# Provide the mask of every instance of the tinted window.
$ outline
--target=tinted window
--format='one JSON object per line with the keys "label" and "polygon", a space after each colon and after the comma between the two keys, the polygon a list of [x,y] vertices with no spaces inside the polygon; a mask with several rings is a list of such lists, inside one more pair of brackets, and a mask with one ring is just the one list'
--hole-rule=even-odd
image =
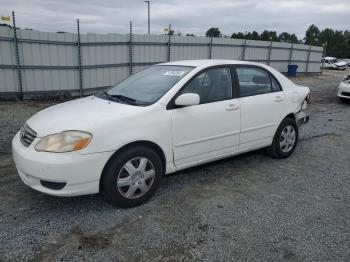
{"label": "tinted window", "polygon": [[201,104],[206,103],[229,99],[232,98],[232,88],[231,77],[229,68],[214,68],[206,71],[196,77],[190,81],[186,87],[181,91],[181,94],[186,93],[195,93],[199,95]]}
{"label": "tinted window", "polygon": [[236,67],[236,69],[238,77],[240,89],[240,93],[241,97],[252,96],[261,94],[270,93],[272,89],[272,87],[269,73],[264,70],[256,68],[248,67]]}
{"label": "tinted window", "polygon": [[107,94],[113,97],[123,96],[134,100],[140,104],[148,104],[152,103],[156,101],[161,97],[171,88],[182,78],[189,72],[193,69],[193,67],[181,66],[172,66],[160,65],[158,66],[153,66],[145,69],[137,73],[123,81],[117,84],[107,91]]}

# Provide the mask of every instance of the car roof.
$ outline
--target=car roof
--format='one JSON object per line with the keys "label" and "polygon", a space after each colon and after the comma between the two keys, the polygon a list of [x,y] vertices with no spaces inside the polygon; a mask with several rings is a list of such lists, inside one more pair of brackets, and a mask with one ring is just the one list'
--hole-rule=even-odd
{"label": "car roof", "polygon": [[333,60],[331,59],[338,59],[334,57],[325,57],[325,59]]}
{"label": "car roof", "polygon": [[202,59],[198,60],[186,60],[169,62],[165,63],[161,63],[160,65],[170,65],[185,66],[189,66],[196,67],[203,66],[203,67],[219,65],[232,64],[238,64],[257,65],[261,65],[261,63],[252,62],[248,61],[235,60],[215,59]]}

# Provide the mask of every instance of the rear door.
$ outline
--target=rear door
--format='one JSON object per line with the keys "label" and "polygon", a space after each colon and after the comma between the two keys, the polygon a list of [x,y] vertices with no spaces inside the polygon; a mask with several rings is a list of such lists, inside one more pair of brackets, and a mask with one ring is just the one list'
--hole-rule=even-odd
{"label": "rear door", "polygon": [[274,133],[280,121],[284,114],[285,97],[281,87],[277,80],[273,77],[271,73],[261,67],[260,66],[235,66],[239,87],[239,91],[241,111],[241,126],[240,143],[239,150],[245,150],[265,146],[271,144]]}
{"label": "rear door", "polygon": [[200,104],[192,106],[171,109],[172,113],[173,147],[174,159],[176,167],[191,165],[210,158],[236,151],[238,150],[240,126],[240,108],[239,101],[236,97],[232,87],[231,70],[230,66],[223,66],[208,69],[203,71],[193,78],[176,96],[186,93],[197,93],[200,97]]}

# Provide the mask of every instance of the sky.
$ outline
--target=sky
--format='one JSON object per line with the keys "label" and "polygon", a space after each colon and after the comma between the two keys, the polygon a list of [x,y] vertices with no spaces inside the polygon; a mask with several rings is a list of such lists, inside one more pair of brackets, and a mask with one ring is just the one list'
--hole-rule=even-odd
{"label": "sky", "polygon": [[[207,29],[211,27],[218,27],[223,34],[230,36],[233,32],[257,30],[260,34],[264,29],[280,32],[286,31],[290,33],[294,33],[300,38],[304,37],[305,32],[309,25],[315,24],[321,29],[328,27],[339,30],[350,30],[350,0],[246,0],[242,1],[228,0],[151,0],[151,34],[162,34],[165,27],[171,22],[172,29],[183,34],[194,34],[198,36],[204,36]],[[76,19],[80,18],[81,33],[129,33],[129,21],[133,22],[133,32],[139,34],[147,34],[147,4],[142,0],[83,0],[0,0],[0,15],[9,15],[15,10],[17,26],[21,28],[31,28],[35,30],[54,32],[60,31],[71,32],[76,32]]]}

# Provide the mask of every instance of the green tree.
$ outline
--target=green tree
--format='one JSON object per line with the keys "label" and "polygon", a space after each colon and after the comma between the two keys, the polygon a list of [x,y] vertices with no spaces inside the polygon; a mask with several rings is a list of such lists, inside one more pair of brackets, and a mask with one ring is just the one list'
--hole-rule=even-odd
{"label": "green tree", "polygon": [[[346,39],[343,33],[343,31],[338,31],[337,29],[334,33],[334,43],[331,47],[330,45],[329,54],[330,55],[339,58],[345,58],[346,52]],[[325,50],[328,51],[328,50],[329,49]]]}
{"label": "green tree", "polygon": [[218,38],[222,37],[222,35],[219,29],[220,28],[215,28],[213,27],[207,30],[205,35],[207,36],[205,37],[214,37]]}
{"label": "green tree", "polygon": [[260,36],[258,32],[257,31],[253,31],[252,33],[249,32],[247,36],[247,39],[254,40],[260,40]]}
{"label": "green tree", "polygon": [[265,41],[271,41],[278,42],[279,40],[277,36],[277,35],[276,31],[272,31],[264,30],[262,34],[260,36],[260,40]]}
{"label": "green tree", "polygon": [[344,51],[343,58],[350,58],[350,31],[346,30],[345,32],[344,30],[344,34],[346,49]]}
{"label": "green tree", "polygon": [[304,40],[305,44],[310,45],[319,45],[319,39],[320,31],[316,25],[312,24],[307,30],[305,34],[305,36]]}
{"label": "green tree", "polygon": [[278,38],[280,42],[293,43],[299,43],[299,41],[296,35],[294,34],[290,34],[287,32],[282,32],[278,37]]}
{"label": "green tree", "polygon": [[301,39],[300,41],[297,36],[295,34],[291,34],[290,43],[296,43],[294,44],[300,43]]}
{"label": "green tree", "polygon": [[239,33],[233,33],[231,36],[231,38],[238,39],[245,39],[245,34],[241,32],[237,32]]}

